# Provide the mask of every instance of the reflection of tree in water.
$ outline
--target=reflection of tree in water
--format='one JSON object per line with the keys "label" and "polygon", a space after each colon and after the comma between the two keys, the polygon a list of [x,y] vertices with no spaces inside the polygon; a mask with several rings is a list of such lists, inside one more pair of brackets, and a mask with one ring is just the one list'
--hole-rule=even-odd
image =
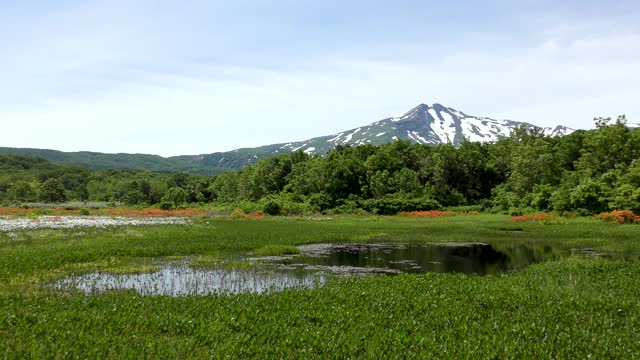
{"label": "reflection of tree in water", "polygon": [[505,249],[495,249],[492,245],[479,243],[460,243],[458,244],[412,244],[408,245],[384,244],[347,244],[325,245],[321,253],[308,253],[297,258],[292,261],[311,265],[389,268],[411,273],[438,272],[456,272],[482,274],[489,274],[520,269],[532,263],[538,262],[547,258],[546,254],[552,251],[550,247],[530,248],[526,245],[512,246]]}
{"label": "reflection of tree in water", "polygon": [[538,245],[528,244],[520,244],[516,245],[511,244],[505,245],[496,246],[499,251],[507,255],[510,263],[509,270],[519,270],[531,264],[566,256],[568,256],[570,252],[568,249],[559,247],[553,247],[547,244]]}

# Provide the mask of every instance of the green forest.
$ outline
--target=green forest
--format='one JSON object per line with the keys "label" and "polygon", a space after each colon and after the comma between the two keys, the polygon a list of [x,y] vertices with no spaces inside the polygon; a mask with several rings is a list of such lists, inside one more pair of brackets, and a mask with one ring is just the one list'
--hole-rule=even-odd
{"label": "green forest", "polygon": [[212,176],[183,173],[160,173],[138,170],[111,170],[93,171],[83,167],[57,165],[40,158],[9,155],[0,155],[0,204],[17,205],[34,203],[103,202],[119,205],[170,208],[210,204],[214,206],[255,206],[270,214],[312,212],[350,212],[365,211],[378,214],[392,214],[402,211],[429,210],[447,207],[465,207],[482,211],[517,213],[535,211],[573,212],[584,215],[619,209],[640,211],[640,129],[628,127],[624,115],[613,121],[609,118],[596,118],[594,130],[579,130],[564,137],[547,137],[538,129],[519,128],[508,137],[493,143],[465,142],[456,148],[449,144],[434,146],[414,144],[407,141],[398,141],[385,145],[339,146],[324,156],[309,156],[301,152],[264,158],[238,171],[228,171]]}

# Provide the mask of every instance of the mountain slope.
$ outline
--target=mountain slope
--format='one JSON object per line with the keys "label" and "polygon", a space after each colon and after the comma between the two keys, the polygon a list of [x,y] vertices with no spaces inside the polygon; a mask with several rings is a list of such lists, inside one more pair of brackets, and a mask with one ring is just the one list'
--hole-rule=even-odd
{"label": "mountain slope", "polygon": [[[308,154],[324,154],[338,145],[347,145],[356,146],[366,144],[378,145],[392,142],[396,140],[408,140],[415,143],[436,145],[446,143],[450,143],[457,147],[465,138],[471,141],[492,142],[509,135],[511,131],[522,125],[528,128],[540,128],[532,124],[508,120],[497,120],[486,117],[477,117],[468,115],[460,111],[437,104],[432,105],[420,104],[401,116],[383,119],[368,125],[330,135],[313,138],[303,141],[270,145],[254,148],[239,149],[229,152],[216,153],[181,159],[205,166],[213,166],[225,168],[239,168],[262,157],[298,151],[303,151]],[[575,130],[562,126],[558,126],[554,128],[542,128],[546,135],[557,136],[569,134]]]}
{"label": "mountain slope", "polygon": [[[540,128],[532,124],[508,120],[497,120],[486,117],[476,117],[436,103],[432,105],[420,104],[401,116],[386,118],[361,127],[330,135],[313,138],[303,141],[268,145],[254,148],[237,149],[232,151],[198,155],[185,155],[166,158],[155,155],[139,154],[108,154],[92,152],[64,152],[52,150],[9,148],[0,148],[0,154],[25,155],[42,157],[55,163],[85,166],[91,169],[100,170],[112,168],[121,169],[139,169],[164,172],[172,172],[179,171],[206,174],[212,174],[228,169],[239,169],[264,157],[299,151],[312,155],[318,154],[322,155],[338,145],[347,145],[356,146],[365,144],[378,145],[400,140],[408,140],[415,143],[435,145],[445,143],[450,143],[457,147],[465,138],[471,141],[491,142],[507,136],[516,128],[523,125],[529,128]],[[542,128],[545,134],[553,136],[566,135],[574,130],[563,126],[552,128]]]}
{"label": "mountain slope", "polygon": [[94,170],[118,169],[125,170],[145,170],[159,172],[186,172],[206,174],[218,172],[225,169],[215,169],[201,166],[194,162],[179,159],[165,158],[157,155],[143,154],[130,154],[126,153],[112,154],[85,151],[75,152],[65,152],[47,149],[19,148],[0,147],[0,154],[9,155],[27,156],[43,158],[53,163],[58,164],[73,165],[85,167]]}
{"label": "mountain slope", "polygon": [[[387,118],[368,125],[329,136],[311,139],[304,142],[287,144],[281,148],[293,151],[300,149],[311,153],[326,152],[325,149],[341,145],[381,144],[403,139],[417,143],[434,145],[448,143],[458,146],[465,138],[471,141],[488,142],[496,141],[500,138],[509,136],[510,132],[523,124],[528,128],[539,128],[534,125],[526,123],[507,120],[495,120],[490,118],[470,116],[462,112],[436,104],[432,106],[421,104],[399,117]],[[545,134],[553,136],[568,134],[574,130],[561,126],[554,128],[543,128]]]}

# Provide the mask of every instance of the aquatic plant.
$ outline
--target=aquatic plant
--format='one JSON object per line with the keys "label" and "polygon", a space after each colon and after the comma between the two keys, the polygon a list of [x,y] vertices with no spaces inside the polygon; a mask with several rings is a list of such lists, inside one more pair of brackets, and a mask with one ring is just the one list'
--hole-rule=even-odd
{"label": "aquatic plant", "polygon": [[254,254],[257,256],[267,256],[288,255],[299,254],[300,250],[295,246],[289,245],[285,245],[274,244],[265,246],[255,249]]}

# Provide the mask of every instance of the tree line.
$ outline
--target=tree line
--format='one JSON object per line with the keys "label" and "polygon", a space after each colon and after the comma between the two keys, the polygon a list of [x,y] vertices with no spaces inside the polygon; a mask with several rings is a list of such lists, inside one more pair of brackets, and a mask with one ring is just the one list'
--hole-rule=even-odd
{"label": "tree line", "polygon": [[7,204],[39,201],[60,202],[71,200],[115,202],[128,205],[172,207],[208,203],[230,205],[245,203],[258,204],[270,213],[305,211],[354,211],[360,209],[375,213],[390,214],[400,211],[427,210],[443,207],[468,206],[483,210],[517,212],[534,210],[549,211],[570,211],[587,214],[619,209],[640,210],[640,129],[628,128],[624,115],[613,121],[609,118],[596,118],[596,129],[578,131],[562,137],[547,137],[539,129],[520,127],[508,137],[493,143],[464,142],[457,148],[449,144],[432,146],[400,141],[384,145],[338,146],[324,156],[310,156],[302,152],[267,157],[238,171],[228,171],[212,176],[177,173],[173,174],[117,170],[93,171],[80,167],[54,165],[42,159],[16,156],[0,156],[0,202]]}

